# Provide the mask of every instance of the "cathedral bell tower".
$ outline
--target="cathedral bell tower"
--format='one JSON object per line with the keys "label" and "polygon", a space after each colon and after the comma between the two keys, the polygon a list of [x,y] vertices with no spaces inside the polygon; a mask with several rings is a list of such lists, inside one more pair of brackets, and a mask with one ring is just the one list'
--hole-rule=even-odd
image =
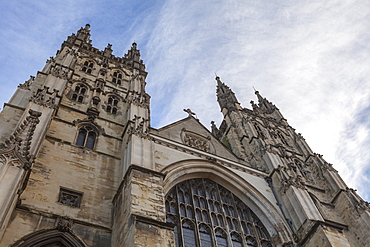
{"label": "cathedral bell tower", "polygon": [[[76,236],[90,236],[85,239],[87,246],[109,246],[111,241],[113,218],[111,213],[115,210],[112,203],[118,187],[130,165],[150,166],[150,146],[142,137],[146,135],[150,122],[149,103],[150,97],[145,90],[147,73],[136,43],[121,58],[113,55],[112,45],[108,44],[103,51],[93,47],[90,37],[90,25],[87,24],[65,40],[54,57],[50,57],[41,71],[19,86],[12,98],[5,106],[0,117],[0,246],[7,246],[15,240],[19,240],[14,246],[33,246],[36,237],[40,243],[46,243],[54,236],[60,236],[63,240],[64,246],[85,246]],[[36,234],[39,229],[44,232],[40,235]],[[142,149],[148,150],[144,155]],[[31,234],[31,228],[36,232]]]}

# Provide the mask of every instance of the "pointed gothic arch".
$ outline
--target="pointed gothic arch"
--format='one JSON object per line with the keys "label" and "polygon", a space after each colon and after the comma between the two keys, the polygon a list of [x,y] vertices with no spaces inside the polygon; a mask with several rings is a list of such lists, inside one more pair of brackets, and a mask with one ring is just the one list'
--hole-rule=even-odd
{"label": "pointed gothic arch", "polygon": [[29,234],[25,236],[12,245],[10,247],[87,247],[87,245],[70,231],[63,231],[56,229],[50,229],[46,230],[42,230],[35,232]]}
{"label": "pointed gothic arch", "polygon": [[[241,175],[228,168],[223,165],[203,160],[185,160],[170,165],[164,168],[161,172],[165,174],[164,181],[164,194],[167,196],[171,189],[177,185],[187,180],[196,179],[208,179],[227,189],[249,208],[256,215],[257,215],[260,222],[266,229],[268,234],[271,236],[271,240],[274,245],[288,242],[292,239],[292,235],[288,225],[282,216],[277,206],[267,199],[266,194],[262,194],[258,189],[247,180],[249,175],[245,174]],[[258,174],[261,179],[260,183],[266,183],[263,174]],[[224,224],[232,224],[233,222],[227,222],[227,218],[223,216]],[[255,180],[255,174],[250,176],[250,178]],[[212,214],[210,214],[211,220],[214,220]],[[218,220],[217,215],[215,220]],[[237,241],[234,235],[234,240]]]}
{"label": "pointed gothic arch", "polygon": [[95,149],[96,146],[98,141],[99,135],[103,134],[104,133],[104,129],[94,121],[94,118],[90,117],[86,118],[88,119],[78,120],[74,121],[74,123],[77,127],[77,130],[75,139],[74,143],[78,146],[85,147],[89,149]]}
{"label": "pointed gothic arch", "polygon": [[106,112],[110,113],[114,115],[117,115],[119,107],[120,100],[120,96],[119,95],[114,93],[111,93],[107,95],[107,101],[104,103],[106,104],[105,107]]}

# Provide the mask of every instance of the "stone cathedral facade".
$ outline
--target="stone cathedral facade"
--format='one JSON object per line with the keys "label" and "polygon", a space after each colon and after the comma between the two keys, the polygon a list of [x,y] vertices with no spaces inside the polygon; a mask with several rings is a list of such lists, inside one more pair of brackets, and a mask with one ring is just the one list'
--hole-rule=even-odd
{"label": "stone cathedral facade", "polygon": [[145,90],[147,73],[135,42],[123,57],[113,56],[110,44],[102,51],[93,47],[90,38],[89,24],[65,40],[54,57],[50,58],[43,69],[20,86],[0,114],[0,246],[26,247],[143,246],[200,246],[204,247],[241,246],[277,247],[310,246],[317,247],[336,246],[355,247],[370,246],[370,205],[348,188],[331,164],[312,151],[301,135],[296,133],[274,104],[256,92],[258,102],[251,102],[251,109],[241,107],[233,91],[216,76],[217,97],[224,119],[218,127],[212,122],[211,131],[204,127],[188,108],[188,117],[158,129],[150,127],[150,97]]}

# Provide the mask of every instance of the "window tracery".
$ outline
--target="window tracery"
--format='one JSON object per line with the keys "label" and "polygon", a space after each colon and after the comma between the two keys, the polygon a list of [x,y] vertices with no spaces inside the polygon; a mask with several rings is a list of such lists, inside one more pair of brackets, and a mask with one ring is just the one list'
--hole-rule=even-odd
{"label": "window tracery", "polygon": [[92,72],[92,70],[94,65],[95,64],[91,61],[88,60],[84,62],[82,69],[82,71],[88,73],[86,74],[91,74]]}
{"label": "window tracery", "polygon": [[116,115],[118,110],[118,104],[119,100],[114,96],[112,95],[108,97],[108,99],[106,109],[107,112]]}
{"label": "window tracery", "polygon": [[60,190],[58,202],[65,205],[73,207],[80,207],[81,202],[82,198],[82,194],[83,193],[74,191],[64,188],[60,188]]}
{"label": "window tracery", "polygon": [[77,138],[76,143],[76,145],[85,147],[89,149],[93,149],[95,145],[97,134],[97,132],[91,126],[85,125],[87,126],[83,126],[79,129]]}
{"label": "window tracery", "polygon": [[80,103],[83,103],[84,98],[87,91],[87,87],[86,86],[82,84],[77,84],[73,92],[72,91],[72,95],[71,100],[76,101]]}
{"label": "window tracery", "polygon": [[112,82],[117,84],[120,85],[122,84],[122,74],[118,71],[114,71],[113,75],[112,76]]}
{"label": "window tracery", "polygon": [[265,138],[264,134],[260,126],[256,123],[254,125],[255,130],[256,130],[259,137],[264,138]]}
{"label": "window tracery", "polygon": [[285,138],[283,133],[279,131],[278,133],[277,131],[277,135],[280,139],[283,144],[288,145],[289,145],[286,139]]}
{"label": "window tracery", "polygon": [[209,179],[191,179],[180,183],[173,187],[166,197],[166,203],[167,221],[176,225],[175,230],[175,241],[177,247],[194,246],[219,247],[223,246],[244,247],[254,246],[263,247],[267,247],[272,246],[268,232],[256,215],[238,198],[225,188]]}

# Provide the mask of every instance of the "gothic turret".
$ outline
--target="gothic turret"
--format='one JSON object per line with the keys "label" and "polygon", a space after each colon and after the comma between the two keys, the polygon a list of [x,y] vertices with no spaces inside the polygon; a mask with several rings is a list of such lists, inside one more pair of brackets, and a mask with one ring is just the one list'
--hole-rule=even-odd
{"label": "gothic turret", "polygon": [[62,48],[65,45],[75,45],[80,46],[87,43],[91,45],[92,41],[90,39],[90,29],[89,31],[90,25],[88,24],[86,24],[84,28],[81,27],[76,34],[73,33],[72,35],[68,36],[67,40],[62,44]]}
{"label": "gothic turret", "polygon": [[226,84],[222,82],[218,76],[215,78],[217,82],[217,99],[221,109],[224,115],[228,112],[238,109],[241,109],[240,103],[238,101],[234,93]]}
{"label": "gothic turret", "polygon": [[80,30],[78,30],[77,35],[77,39],[87,43],[91,42],[90,41],[90,29],[89,31],[90,25],[88,24],[86,24],[84,28],[80,28]]}
{"label": "gothic turret", "polygon": [[258,101],[258,105],[255,104],[254,101],[251,101],[251,103],[254,113],[259,114],[261,114],[267,117],[270,117],[274,119],[279,122],[283,120],[285,120],[279,110],[275,105],[265,98],[260,95],[259,91],[255,91],[256,96],[257,94]]}
{"label": "gothic turret", "polygon": [[130,61],[131,65],[132,66],[137,69],[139,69],[145,71],[145,65],[143,64],[143,60],[140,59],[140,50],[137,49],[137,45],[134,41],[130,50],[128,50],[127,54],[124,55],[124,57]]}

